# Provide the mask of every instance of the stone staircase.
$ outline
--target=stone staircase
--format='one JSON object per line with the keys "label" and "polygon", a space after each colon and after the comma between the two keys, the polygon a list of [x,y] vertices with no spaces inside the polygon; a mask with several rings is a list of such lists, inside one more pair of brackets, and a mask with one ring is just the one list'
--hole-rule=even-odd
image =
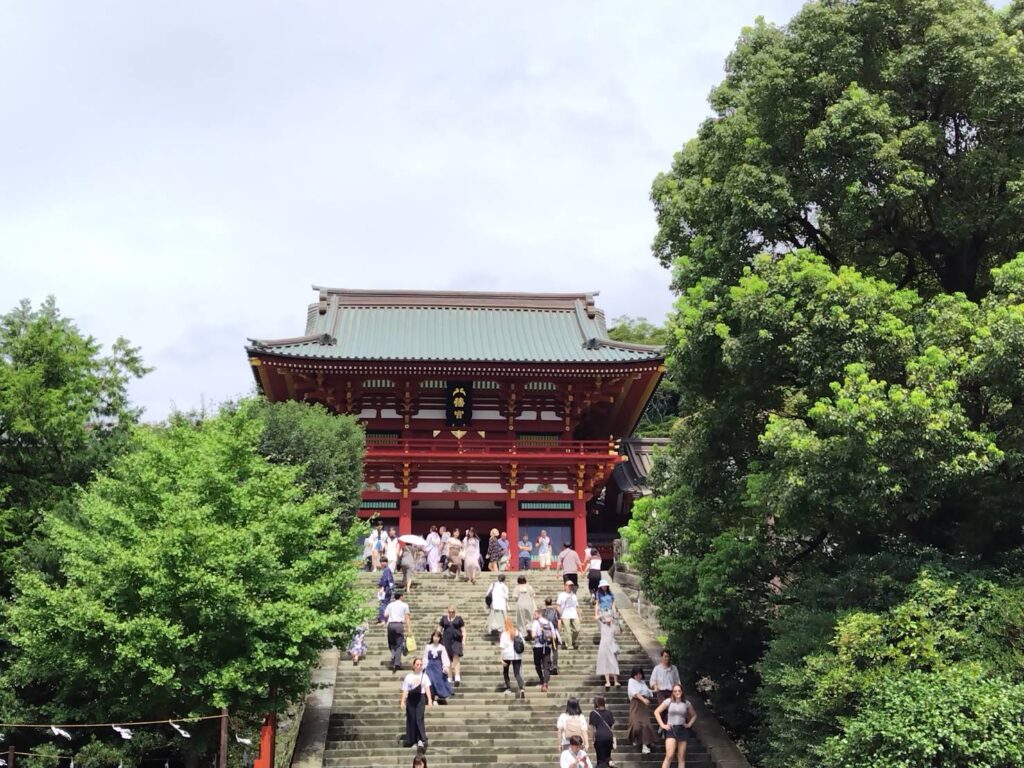
{"label": "stone staircase", "polygon": [[[568,696],[579,697],[584,715],[590,715],[594,695],[604,694],[604,681],[595,674],[598,634],[590,605],[582,605],[583,622],[580,651],[560,651],[558,675],[552,677],[549,692],[540,692],[529,646],[523,660],[523,676],[527,684],[525,701],[500,692],[503,685],[498,645],[486,632],[487,610],[482,597],[494,576],[484,573],[475,585],[441,579],[439,575],[420,573],[408,598],[419,655],[449,602],[455,604],[467,624],[467,641],[462,666],[462,684],[447,705],[427,708],[425,719],[429,743],[427,755],[430,768],[485,766],[512,768],[548,768],[558,765],[555,724]],[[355,666],[343,652],[338,669],[323,761],[325,768],[409,768],[416,749],[401,747],[406,717],[399,707],[401,681],[411,666],[411,656],[406,656],[402,671],[390,671],[385,627],[372,627],[367,635],[368,657]],[[640,665],[649,676],[651,663],[628,627],[618,637],[622,688],[613,688],[606,696],[615,721],[618,748],[612,755],[617,766],[659,766],[665,755],[661,743],[648,756],[627,742],[628,704],[626,689],[630,667]],[[562,590],[557,574],[533,572],[527,576],[540,602]],[[713,764],[708,753],[696,739],[688,745],[687,767],[707,768]],[[359,579],[370,595],[375,589],[376,575],[364,574]],[[514,586],[517,573],[508,573],[507,578]]]}

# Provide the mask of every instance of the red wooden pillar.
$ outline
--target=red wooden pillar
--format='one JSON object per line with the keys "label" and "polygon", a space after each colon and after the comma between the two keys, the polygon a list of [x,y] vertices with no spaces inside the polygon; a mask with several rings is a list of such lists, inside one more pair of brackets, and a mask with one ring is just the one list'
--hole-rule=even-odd
{"label": "red wooden pillar", "polygon": [[259,750],[257,758],[253,763],[253,768],[273,768],[277,722],[276,713],[268,715],[260,731]]}
{"label": "red wooden pillar", "polygon": [[519,540],[518,521],[518,503],[516,499],[510,495],[505,501],[505,525],[504,529],[507,534],[510,545],[510,552],[509,571],[518,570],[518,544]]}
{"label": "red wooden pillar", "polygon": [[586,499],[576,498],[573,502],[573,547],[582,557],[587,544],[587,536]]}
{"label": "red wooden pillar", "polygon": [[398,503],[399,520],[398,521],[398,535],[412,534],[412,523],[411,519],[412,501],[404,491],[402,497],[399,498]]}

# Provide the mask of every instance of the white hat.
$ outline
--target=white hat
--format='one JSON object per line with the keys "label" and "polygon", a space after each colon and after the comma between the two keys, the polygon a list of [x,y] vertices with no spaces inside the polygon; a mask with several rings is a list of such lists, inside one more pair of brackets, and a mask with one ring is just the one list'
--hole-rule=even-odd
{"label": "white hat", "polygon": [[610,583],[605,579],[601,579],[598,586],[599,588],[604,587],[610,587]]}

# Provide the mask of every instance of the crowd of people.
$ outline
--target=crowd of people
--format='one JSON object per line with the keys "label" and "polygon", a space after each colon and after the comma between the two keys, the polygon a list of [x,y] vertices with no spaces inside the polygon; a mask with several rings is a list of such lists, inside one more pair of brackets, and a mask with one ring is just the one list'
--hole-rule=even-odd
{"label": "crowd of people", "polygon": [[[471,527],[465,533],[432,527],[422,546],[404,546],[392,530],[377,524],[366,544],[367,567],[379,572],[377,624],[385,626],[392,671],[401,671],[404,654],[413,653],[412,669],[402,680],[400,706],[405,715],[405,746],[418,748],[413,764],[426,767],[427,736],[424,715],[427,707],[446,704],[462,683],[460,662],[467,642],[467,623],[453,604],[439,619],[420,655],[411,632],[412,616],[404,594],[412,588],[412,574],[419,568],[418,548],[427,571],[475,583],[484,571],[495,574],[484,594],[487,634],[496,642],[501,666],[500,692],[526,699],[522,664],[529,648],[541,693],[548,693],[552,675],[557,675],[559,651],[577,651],[584,613],[578,593],[579,575],[587,573],[590,609],[600,633],[595,673],[604,679],[605,691],[621,687],[617,638],[622,626],[611,585],[601,577],[601,555],[589,545],[581,557],[567,541],[556,559],[551,556],[552,545],[544,530],[535,543],[525,537],[518,545],[521,571],[511,587],[505,572],[511,557],[511,544],[505,535],[492,528],[485,549]],[[633,668],[626,688],[630,704],[627,738],[645,753],[651,753],[660,738],[665,740],[664,768],[675,760],[684,767],[687,738],[696,714],[683,693],[677,669],[665,650],[648,681],[641,667]],[[577,698],[569,698],[557,722],[559,764],[564,768],[599,768],[614,767],[615,719],[603,696],[595,696],[591,712],[585,718]],[[535,548],[543,570],[558,568],[562,574],[562,590],[555,596],[539,597],[529,581],[525,556],[532,559]],[[348,650],[355,665],[366,655],[366,624],[358,629]],[[402,573],[402,587],[398,589],[394,575],[396,566]],[[656,734],[651,725],[651,714],[659,726]]]}
{"label": "crowd of people", "polygon": [[[520,542],[509,541],[507,532],[491,529],[485,546],[472,526],[463,533],[456,527],[450,532],[446,526],[432,525],[426,537],[408,537],[417,541],[417,546],[406,547],[393,527],[384,528],[383,523],[378,521],[364,541],[363,556],[367,570],[376,572],[388,567],[394,573],[401,570],[405,579],[417,572],[443,573],[451,577],[461,577],[474,583],[484,569],[493,572],[507,571],[515,555],[520,570],[531,570],[535,552],[539,570],[550,570],[561,564],[561,558],[554,558],[550,536],[543,529],[534,542],[524,533]],[[579,571],[579,562],[573,564],[573,574]],[[402,558],[408,552],[407,562]]]}

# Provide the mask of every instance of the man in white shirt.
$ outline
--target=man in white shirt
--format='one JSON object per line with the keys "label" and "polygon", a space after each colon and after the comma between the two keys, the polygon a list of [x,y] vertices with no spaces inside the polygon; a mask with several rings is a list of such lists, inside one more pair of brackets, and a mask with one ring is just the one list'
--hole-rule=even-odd
{"label": "man in white shirt", "polygon": [[561,753],[560,760],[560,768],[591,768],[592,765],[586,753],[582,747],[582,740],[580,736],[574,735],[569,738],[568,747]]}
{"label": "man in white shirt", "polygon": [[571,581],[566,581],[564,585],[564,591],[558,595],[557,601],[561,619],[560,630],[568,626],[568,638],[562,635],[567,643],[570,639],[572,651],[578,649],[578,641],[580,630],[580,619],[578,601],[577,597],[573,590],[573,585]]}
{"label": "man in white shirt", "polygon": [[680,677],[677,667],[671,664],[670,652],[664,649],[661,653],[661,663],[655,666],[652,672],[650,680],[650,687],[654,693],[658,705],[669,697],[674,686],[680,684]]}
{"label": "man in white shirt", "polygon": [[391,666],[393,671],[397,671],[401,666],[402,655],[405,647],[405,635],[411,624],[411,615],[409,607],[404,601],[402,592],[396,592],[392,601],[385,607],[384,616],[387,626],[388,646],[391,652]]}

